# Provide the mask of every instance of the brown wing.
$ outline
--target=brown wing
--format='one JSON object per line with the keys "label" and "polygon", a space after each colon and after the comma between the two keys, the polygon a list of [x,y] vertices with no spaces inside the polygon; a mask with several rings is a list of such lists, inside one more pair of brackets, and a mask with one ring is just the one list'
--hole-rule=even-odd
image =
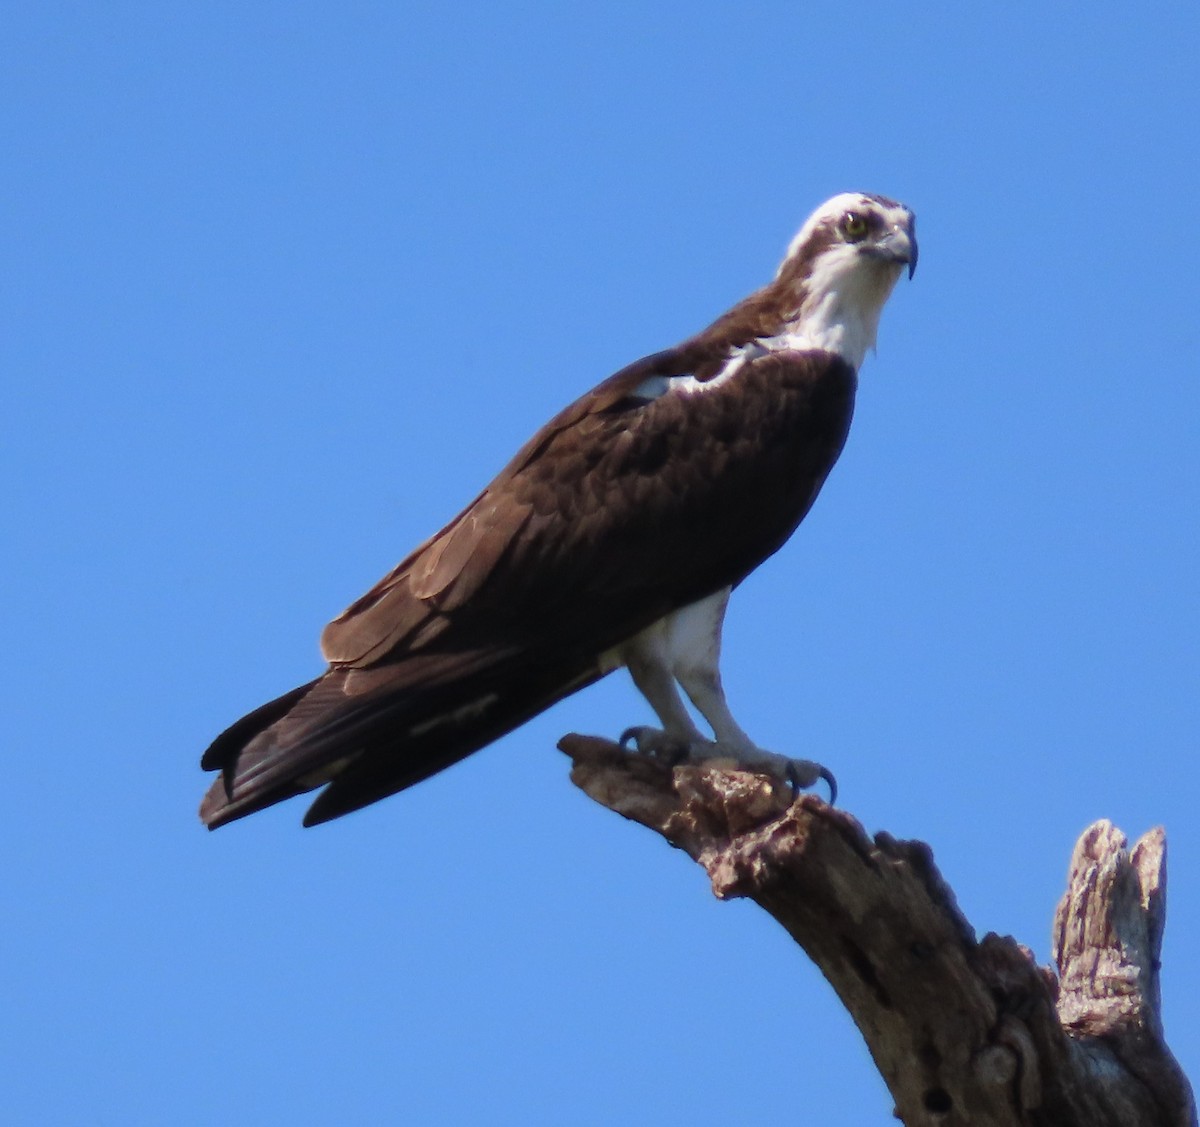
{"label": "brown wing", "polygon": [[[579,439],[597,434],[594,419],[609,416],[618,419],[649,403],[631,395],[641,384],[657,375],[685,374],[675,350],[652,355],[622,370],[559,413],[523,446],[504,469],[465,510],[401,561],[390,573],[325,627],[321,640],[323,656],[333,665],[366,666],[400,645],[421,647],[440,635],[450,624],[449,616],[460,611],[476,595],[524,535],[546,534],[548,497],[542,496],[538,521],[533,521],[536,502],[530,494],[547,475],[537,465],[550,449],[580,444]],[[579,506],[575,504],[570,512],[557,512],[556,532],[568,531]],[[476,616],[490,618],[495,608],[482,602],[473,609]]]}
{"label": "brown wing", "polygon": [[560,634],[576,638],[620,641],[662,614],[739,579],[782,542],[802,517],[844,441],[853,393],[853,375],[827,354],[770,353],[751,362],[725,388],[639,399],[633,392],[654,375],[682,375],[679,355],[668,351],[626,369],[566,409],[535,436],[470,506],[326,628],[321,643],[330,663],[362,668],[399,649],[408,654],[501,633],[521,642],[545,635],[546,619],[552,616]]}
{"label": "brown wing", "polygon": [[205,765],[224,768],[227,786],[210,791],[209,824],[218,824],[323,781],[338,770],[308,819],[323,820],[393,792],[472,752],[601,674],[598,656],[677,607],[737,582],[783,543],[807,510],[845,442],[856,382],[852,369],[828,353],[769,353],[745,363],[733,379],[696,390],[673,389],[652,398],[638,392],[654,376],[684,375],[680,352],[649,357],[611,378],[548,423],[471,505],[326,629],[322,642],[332,670],[301,696],[259,709],[266,727],[240,722],[209,751]]}

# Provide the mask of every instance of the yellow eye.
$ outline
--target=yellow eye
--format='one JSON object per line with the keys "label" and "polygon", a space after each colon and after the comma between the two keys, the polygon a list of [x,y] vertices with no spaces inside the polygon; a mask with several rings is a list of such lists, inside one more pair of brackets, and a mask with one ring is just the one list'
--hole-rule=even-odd
{"label": "yellow eye", "polygon": [[868,226],[867,220],[860,214],[853,212],[847,212],[842,221],[842,229],[846,238],[851,241],[859,241],[867,234]]}

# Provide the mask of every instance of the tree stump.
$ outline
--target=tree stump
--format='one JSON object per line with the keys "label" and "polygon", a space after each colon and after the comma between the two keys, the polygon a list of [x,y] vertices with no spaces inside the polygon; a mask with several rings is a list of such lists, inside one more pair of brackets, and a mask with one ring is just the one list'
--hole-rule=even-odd
{"label": "tree stump", "polygon": [[1165,834],[1152,829],[1129,852],[1125,837],[1108,822],[1097,822],[1082,834],[1072,858],[1068,887],[1056,913],[1054,953],[1057,971],[1037,967],[1030,951],[1011,938],[989,934],[979,941],[936,868],[929,845],[880,833],[872,839],[850,814],[763,776],[710,765],[668,765],[597,737],[568,735],[558,745],[573,761],[572,780],[597,802],[659,833],[705,868],[718,898],[748,897],[777,919],[820,968],[857,1024],[895,1101],[895,1116],[911,1127],[1197,1127],[1196,1110],[1189,1084],[1163,1040],[1160,1012],[1159,961],[1165,916]]}

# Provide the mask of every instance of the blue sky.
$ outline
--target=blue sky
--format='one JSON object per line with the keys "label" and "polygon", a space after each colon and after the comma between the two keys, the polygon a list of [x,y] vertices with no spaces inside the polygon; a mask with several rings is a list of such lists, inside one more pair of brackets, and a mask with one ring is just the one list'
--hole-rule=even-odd
{"label": "blue sky", "polygon": [[301,831],[296,802],[210,836],[197,823],[200,751],[231,719],[319,671],[319,628],[463,504],[549,414],[626,362],[688,336],[770,275],[795,228],[828,195],[859,188],[903,198],[918,212],[922,267],[887,307],[846,452],[802,531],[735,596],[725,636],[726,685],[739,719],[763,745],[824,760],[866,828],[926,839],[975,927],[1016,935],[1043,959],[1073,842],[1089,821],[1107,816],[1132,835],[1164,823],[1172,856],[1163,985],[1168,1038],[1193,1079],[1199,1078],[1200,831],[1197,827],[1200,321],[1194,229],[1200,16],[1195,4],[901,8],[894,5],[388,5],[349,3],[26,5],[9,13],[0,53],[0,361],[4,374],[1,590],[6,628],[6,813],[0,828],[0,1045],[10,1123],[152,1124],[888,1122],[891,1106],[857,1033],[824,982],[775,924],[746,903],[718,904],[687,859],[577,793],[553,744],[567,730],[613,734],[650,716],[621,674],[415,790],[321,830]]}

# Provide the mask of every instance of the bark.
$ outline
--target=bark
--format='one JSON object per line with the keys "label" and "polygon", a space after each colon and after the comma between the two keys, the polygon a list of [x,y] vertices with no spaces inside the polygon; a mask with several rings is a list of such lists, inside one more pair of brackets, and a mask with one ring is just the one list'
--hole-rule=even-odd
{"label": "bark", "polygon": [[1162,1038],[1158,964],[1165,917],[1165,836],[1160,828],[1147,833],[1129,852],[1124,835],[1104,820],[1086,830],[1074,849],[1067,889],[1056,914],[1054,952],[1057,971],[1037,967],[1030,951],[1011,938],[989,934],[979,941],[934,865],[930,846],[880,833],[870,839],[855,818],[809,794],[796,795],[766,777],[708,765],[671,766],[595,737],[569,735],[558,746],[573,759],[572,780],[597,802],[659,833],[705,867],[718,898],[749,897],[777,919],[816,963],[856,1022],[895,1101],[895,1116],[913,1127],[1197,1127],[1191,1088]]}

